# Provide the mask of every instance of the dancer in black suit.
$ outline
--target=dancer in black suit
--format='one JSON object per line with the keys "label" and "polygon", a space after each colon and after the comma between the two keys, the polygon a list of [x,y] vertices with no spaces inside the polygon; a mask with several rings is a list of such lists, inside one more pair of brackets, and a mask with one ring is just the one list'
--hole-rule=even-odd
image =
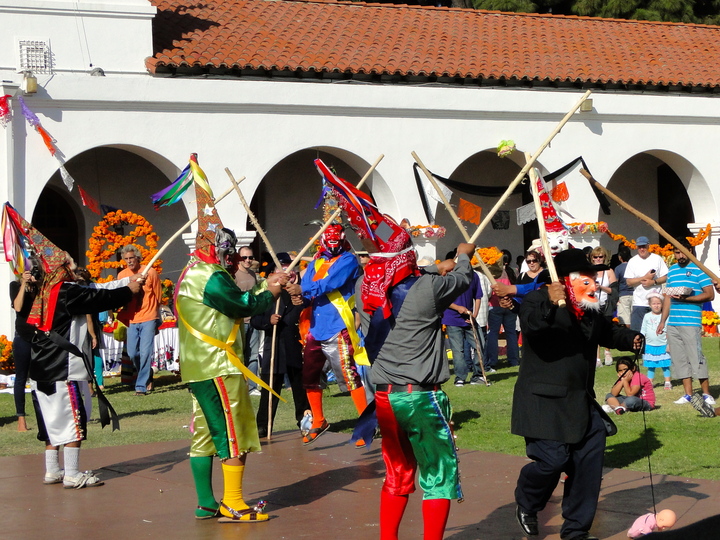
{"label": "dancer in black suit", "polygon": [[[600,490],[606,435],[614,433],[614,425],[595,400],[594,385],[597,346],[629,351],[642,348],[642,335],[616,324],[602,315],[595,292],[595,274],[601,267],[592,266],[580,250],[572,249],[557,254],[554,261],[561,280],[526,295],[519,311],[524,342],[523,357],[514,393],[512,416],[512,433],[525,437],[527,456],[533,461],[521,469],[515,493],[518,520],[525,535],[538,535],[537,513],[543,509],[557,485],[562,472],[567,472],[562,507],[564,520],[560,538],[568,540],[595,539],[589,533],[595,514]],[[557,305],[562,298],[567,302],[565,308]]]}

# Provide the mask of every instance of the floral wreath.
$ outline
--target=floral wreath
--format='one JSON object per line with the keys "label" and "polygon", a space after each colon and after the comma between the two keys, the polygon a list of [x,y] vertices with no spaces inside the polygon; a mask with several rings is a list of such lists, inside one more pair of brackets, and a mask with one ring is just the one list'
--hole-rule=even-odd
{"label": "floral wreath", "polygon": [[[125,266],[123,261],[114,260],[115,256],[124,246],[132,244],[140,251],[141,264],[146,264],[157,253],[158,235],[153,231],[153,227],[142,215],[118,210],[106,214],[93,229],[93,232],[89,240],[89,249],[86,253],[88,260],[87,268],[93,278],[100,283],[115,279],[114,275],[103,276],[103,271],[109,271],[123,268]],[[153,263],[153,267],[160,275],[162,271],[162,262],[159,258]],[[119,234],[118,229],[125,226],[135,226],[127,235]],[[144,241],[144,245],[138,241]]]}

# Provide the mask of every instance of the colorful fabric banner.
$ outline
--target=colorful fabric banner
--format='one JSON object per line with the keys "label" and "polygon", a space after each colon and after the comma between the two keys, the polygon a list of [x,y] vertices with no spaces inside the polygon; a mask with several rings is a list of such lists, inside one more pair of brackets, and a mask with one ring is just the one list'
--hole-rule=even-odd
{"label": "colorful fabric banner", "polygon": [[87,207],[93,212],[102,216],[100,208],[99,203],[94,199],[80,186],[78,186],[79,193],[81,198],[82,204]]}
{"label": "colorful fabric banner", "polygon": [[480,223],[482,212],[482,208],[467,200],[460,198],[459,201],[457,214],[459,219],[478,225]]}
{"label": "colorful fabric banner", "polygon": [[171,205],[180,200],[185,193],[194,182],[198,184],[209,196],[211,200],[215,198],[204,172],[200,167],[197,161],[197,154],[194,153],[190,155],[189,163],[175,180],[167,187],[151,196],[154,208],[157,210],[161,207]]}

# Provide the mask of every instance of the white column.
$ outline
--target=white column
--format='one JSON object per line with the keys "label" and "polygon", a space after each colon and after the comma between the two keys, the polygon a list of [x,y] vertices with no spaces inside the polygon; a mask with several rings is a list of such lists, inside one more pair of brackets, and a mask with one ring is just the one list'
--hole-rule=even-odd
{"label": "white column", "polygon": [[[13,107],[13,99],[10,99],[8,104],[13,112],[13,119],[4,128],[0,128],[0,164],[4,160],[5,166],[0,168],[0,203],[8,201],[15,206],[16,183],[18,188],[24,186],[24,179],[19,177],[15,172],[16,162],[14,136],[14,124],[25,121],[18,108]],[[14,334],[14,324],[15,314],[9,302],[9,297],[0,298],[0,302],[5,302],[5,308],[0,310],[0,333],[5,335],[12,341]],[[10,281],[15,279],[9,264],[4,263],[4,250],[0,241],[0,254],[2,262],[0,272],[0,291],[4,291],[4,294],[8,294]],[[14,97],[18,92],[19,84],[3,82],[0,85],[0,95],[10,95]]]}

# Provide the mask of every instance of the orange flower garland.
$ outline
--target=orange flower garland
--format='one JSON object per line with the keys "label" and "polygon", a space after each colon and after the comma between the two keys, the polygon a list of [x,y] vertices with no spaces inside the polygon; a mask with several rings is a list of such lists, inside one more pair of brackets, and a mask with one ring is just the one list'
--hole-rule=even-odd
{"label": "orange flower garland", "polygon": [[[673,251],[673,245],[669,243],[662,247],[657,244],[650,244],[649,249],[650,253],[655,253],[663,257],[668,262],[674,262]],[[712,227],[709,223],[704,229],[699,231],[697,235],[692,237],[686,237],[691,246],[697,246],[701,244],[707,239],[711,232]],[[613,241],[621,241],[632,250],[637,248],[636,244],[634,240],[628,240],[624,235],[612,233],[609,229],[606,234],[611,237]]]}
{"label": "orange flower garland", "polygon": [[[89,240],[89,249],[86,253],[88,260],[87,267],[92,277],[98,282],[106,282],[116,279],[114,275],[103,276],[103,271],[107,271],[124,268],[124,262],[115,260],[115,255],[126,245],[133,244],[139,249],[141,256],[141,264],[146,264],[157,253],[158,235],[153,231],[153,227],[142,215],[118,210],[109,213],[94,227],[93,232]],[[124,236],[116,232],[114,227],[121,225],[135,227]],[[159,274],[162,272],[162,262],[159,258],[152,266]],[[145,245],[137,242],[142,239]]]}

